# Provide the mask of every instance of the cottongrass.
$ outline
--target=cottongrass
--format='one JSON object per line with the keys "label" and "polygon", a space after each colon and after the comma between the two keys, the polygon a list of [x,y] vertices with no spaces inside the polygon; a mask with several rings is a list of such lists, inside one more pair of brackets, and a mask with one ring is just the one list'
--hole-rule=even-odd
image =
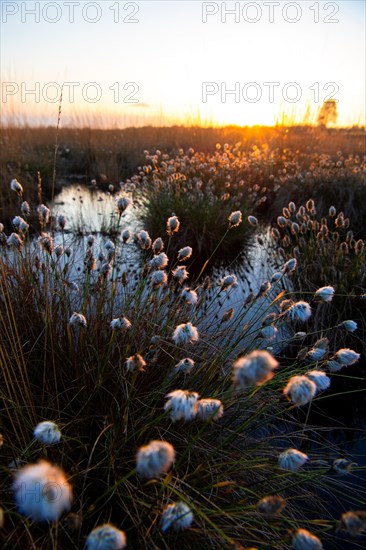
{"label": "cottongrass", "polygon": [[197,328],[190,322],[178,325],[175,329],[172,338],[176,345],[183,344],[194,343],[199,340],[199,334]]}
{"label": "cottongrass", "polygon": [[[75,548],[82,546],[93,527],[101,524],[100,544],[107,544],[109,520],[126,529],[131,543],[137,547],[172,546],[172,533],[182,521],[178,542],[183,546],[233,547],[246,539],[258,546],[271,544],[277,550],[285,546],[283,527],[298,524],[304,492],[301,481],[306,475],[306,491],[328,486],[327,476],[311,461],[304,472],[298,472],[307,461],[307,456],[291,447],[300,446],[311,428],[300,424],[292,407],[285,406],[280,392],[294,373],[315,386],[314,398],[329,386],[326,360],[338,349],[313,334],[312,323],[318,304],[314,303],[314,316],[309,317],[308,333],[293,335],[292,318],[285,314],[295,304],[293,292],[283,290],[288,281],[284,272],[279,270],[244,303],[237,301],[233,309],[222,300],[233,297],[237,280],[229,275],[216,285],[216,280],[201,279],[191,283],[194,290],[180,286],[189,276],[186,266],[173,264],[166,272],[158,268],[168,257],[161,251],[180,235],[170,235],[147,246],[150,236],[143,232],[140,238],[142,265],[129,268],[130,246],[121,229],[117,238],[98,245],[93,235],[82,250],[83,272],[78,272],[71,259],[79,252],[77,243],[70,243],[67,234],[56,235],[53,252],[37,251],[37,259],[27,252],[11,265],[0,259],[8,289],[2,294],[0,323],[4,331],[13,326],[12,314],[18,326],[13,339],[4,338],[8,378],[4,387],[18,407],[10,411],[8,424],[15,429],[6,433],[4,449],[17,466],[35,461],[40,445],[29,444],[29,429],[41,418],[53,417],[67,427],[67,435],[57,447],[43,449],[70,471],[77,501],[74,506],[83,522],[72,535]],[[22,524],[16,512],[6,516],[8,542],[18,544],[16,531],[27,532],[36,540],[32,524]],[[287,356],[286,345],[300,347],[300,355],[289,366],[276,359]],[[61,544],[72,517],[68,516],[52,533],[57,544]],[[46,445],[56,443],[57,425],[49,436],[45,428],[37,440]],[[287,393],[292,402],[303,403],[303,389]],[[172,508],[183,502],[191,511],[182,515]],[[194,510],[195,527],[184,534],[188,519]],[[163,277],[164,283],[156,288],[150,283],[153,276]],[[309,360],[323,362],[309,372]],[[157,528],[165,512],[167,528]],[[286,501],[289,484],[297,488]],[[98,257],[98,270],[87,268]],[[272,430],[289,425],[279,436]],[[45,545],[49,531],[38,539]],[[275,527],[264,520],[276,517]],[[319,533],[327,522],[329,515],[319,525]],[[273,463],[277,455],[281,472]],[[273,348],[262,349],[272,340]],[[284,271],[295,268],[293,261]],[[261,436],[262,429],[273,435]],[[311,523],[301,516],[306,527]],[[69,511],[69,503],[61,511]],[[308,339],[306,348],[301,340]]]}
{"label": "cottongrass", "polygon": [[178,502],[170,504],[163,510],[161,518],[161,529],[163,533],[170,529],[174,531],[179,531],[190,527],[194,519],[193,514],[189,506],[183,502]]}
{"label": "cottongrass", "polygon": [[167,472],[171,467],[175,459],[175,451],[173,446],[169,443],[165,441],[153,440],[149,444],[144,446],[139,449],[136,458],[136,472],[142,477],[151,479]]}
{"label": "cottongrass", "polygon": [[300,469],[310,458],[304,453],[293,448],[290,448],[280,454],[278,458],[278,464],[281,469],[290,470],[288,471],[294,472]]}
{"label": "cottongrass", "polygon": [[72,489],[63,471],[56,466],[52,465],[44,460],[40,460],[37,464],[33,464],[25,466],[16,472],[13,487],[13,491],[16,503],[21,514],[25,516],[29,516],[32,520],[42,522],[49,522],[58,520],[62,514],[70,509],[72,501]]}
{"label": "cottongrass", "polygon": [[293,550],[323,550],[323,546],[321,540],[306,529],[298,529],[293,536],[292,546]]}
{"label": "cottongrass", "polygon": [[110,524],[105,524],[94,528],[88,536],[86,542],[86,546],[87,550],[122,550],[127,546],[127,541],[125,533],[117,528]]}
{"label": "cottongrass", "polygon": [[274,375],[274,371],[278,366],[278,362],[271,354],[264,350],[260,350],[252,352],[246,356],[240,358],[233,364],[233,375],[234,383],[238,385],[242,390],[252,385],[261,385],[272,379]]}
{"label": "cottongrass", "polygon": [[166,396],[168,399],[164,407],[164,410],[168,411],[171,419],[174,423],[178,420],[191,421],[197,414],[197,402],[199,398],[199,394],[196,392],[191,392],[187,390],[176,390],[171,392]]}
{"label": "cottongrass", "polygon": [[58,427],[54,422],[48,421],[43,421],[36,426],[33,433],[35,438],[42,443],[46,445],[50,445],[55,444],[59,442],[61,438],[61,432]]}
{"label": "cottongrass", "polygon": [[290,378],[287,384],[283,390],[283,393],[287,399],[297,406],[301,406],[306,404],[310,402],[315,396],[317,391],[317,386],[315,382],[311,379],[306,376],[297,375]]}

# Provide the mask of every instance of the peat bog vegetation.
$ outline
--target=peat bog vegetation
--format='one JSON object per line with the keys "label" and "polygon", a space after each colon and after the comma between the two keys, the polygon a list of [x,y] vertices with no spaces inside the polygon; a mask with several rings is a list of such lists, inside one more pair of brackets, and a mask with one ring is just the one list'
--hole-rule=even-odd
{"label": "peat bog vegetation", "polygon": [[[284,549],[305,550],[363,548],[366,540],[365,434],[366,184],[365,133],[361,130],[330,130],[318,128],[132,129],[121,131],[61,130],[56,150],[53,129],[4,129],[2,135],[0,217],[0,357],[1,369],[0,462],[1,474],[0,515],[2,548],[171,549]],[[94,230],[84,222],[96,213],[84,211],[86,192],[99,203],[114,207]],[[242,269],[246,270],[252,256],[266,255],[268,262],[261,271],[252,271],[250,290],[240,295]],[[69,219],[56,196],[71,183],[78,219]],[[347,440],[359,443],[360,456],[347,452]]]}

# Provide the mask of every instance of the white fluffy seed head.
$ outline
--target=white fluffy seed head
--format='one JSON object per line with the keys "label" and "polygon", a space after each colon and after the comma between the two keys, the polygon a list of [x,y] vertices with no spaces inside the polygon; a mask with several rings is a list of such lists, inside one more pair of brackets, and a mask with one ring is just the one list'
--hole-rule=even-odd
{"label": "white fluffy seed head", "polygon": [[161,520],[161,528],[162,532],[164,532],[171,528],[174,531],[179,531],[190,527],[193,521],[193,514],[189,506],[183,502],[179,502],[170,504],[163,510]]}
{"label": "white fluffy seed head", "polygon": [[342,528],[346,530],[350,535],[355,536],[359,535],[365,532],[366,528],[366,511],[349,511],[342,514],[341,518],[341,522]]}
{"label": "white fluffy seed head", "polygon": [[186,323],[178,325],[175,329],[172,336],[173,340],[177,345],[182,344],[195,343],[199,338],[199,334],[197,328],[193,326],[191,322]]}
{"label": "white fluffy seed head", "polygon": [[191,359],[189,358],[185,358],[181,360],[175,365],[175,370],[177,373],[180,372],[187,374],[189,373],[193,370],[195,362]]}
{"label": "white fluffy seed head", "polygon": [[302,467],[308,460],[308,456],[304,453],[293,448],[290,448],[281,453],[278,458],[278,464],[281,469],[292,471],[296,471]]}
{"label": "white fluffy seed head", "polygon": [[297,262],[296,258],[291,258],[293,259],[290,259],[285,263],[283,267],[283,271],[284,273],[288,273],[293,271],[295,270],[297,266]]}
{"label": "white fluffy seed head", "polygon": [[185,266],[181,265],[183,266],[179,266],[174,270],[172,271],[172,275],[180,284],[184,283],[182,282],[187,279],[189,274]]}
{"label": "white fluffy seed head", "polygon": [[43,421],[36,426],[33,433],[35,439],[46,445],[50,445],[55,444],[59,442],[61,438],[61,433],[58,427],[54,422],[48,421]]}
{"label": "white fluffy seed head", "polygon": [[76,326],[87,327],[87,322],[85,316],[80,313],[74,312],[70,318],[69,321],[69,325],[72,326]]}
{"label": "white fluffy seed head", "polygon": [[212,398],[204,398],[206,399],[201,399],[197,401],[196,407],[197,411],[197,415],[201,420],[205,421],[210,419],[217,420],[223,416],[224,412],[223,404],[220,400]]}
{"label": "white fluffy seed head", "polygon": [[278,333],[278,329],[275,326],[271,325],[267,325],[261,329],[260,335],[266,340],[270,342],[274,340],[275,340],[276,337]]}
{"label": "white fluffy seed head", "polygon": [[156,255],[150,260],[149,264],[152,269],[164,269],[167,267],[168,263],[168,257],[164,252],[160,252],[162,253]]}
{"label": "white fluffy seed head", "polygon": [[282,512],[286,505],[286,500],[280,496],[275,495],[273,496],[267,496],[261,499],[258,503],[256,508],[258,512],[264,515],[269,517],[273,517],[278,515]]}
{"label": "white fluffy seed head", "polygon": [[341,327],[350,332],[355,332],[353,331],[357,330],[358,326],[356,322],[352,320],[344,320],[340,325]]}
{"label": "white fluffy seed head", "polygon": [[86,542],[86,546],[87,550],[121,550],[125,548],[127,543],[126,537],[125,533],[117,528],[110,524],[105,524],[94,528],[88,536]]}
{"label": "white fluffy seed head", "polygon": [[258,221],[256,217],[251,215],[247,217],[248,221],[251,226],[256,227],[258,226]]}
{"label": "white fluffy seed head", "polygon": [[198,301],[198,297],[197,292],[188,288],[184,288],[181,293],[181,297],[184,302],[189,305],[196,305]]}
{"label": "white fluffy seed head", "polygon": [[240,211],[235,211],[231,213],[228,219],[229,221],[230,227],[235,227],[239,225],[242,221],[242,212]]}
{"label": "white fluffy seed head", "polygon": [[188,246],[186,246],[178,251],[178,261],[183,261],[189,258],[192,254],[192,248]]}
{"label": "white fluffy seed head", "polygon": [[131,322],[125,317],[121,317],[123,318],[117,318],[112,320],[110,324],[110,328],[113,330],[127,330],[131,328]]}
{"label": "white fluffy seed head", "polygon": [[316,383],[305,376],[294,376],[289,379],[287,384],[283,390],[285,397],[295,405],[300,406],[304,405],[310,402],[314,397],[316,393],[317,389]]}
{"label": "white fluffy seed head", "polygon": [[157,289],[166,284],[168,279],[167,274],[165,271],[161,270],[156,270],[158,271],[154,271],[151,275],[151,283],[154,289]]}
{"label": "white fluffy seed head", "polygon": [[32,520],[42,522],[49,522],[58,520],[62,513],[70,509],[72,501],[72,489],[65,476],[64,472],[59,468],[50,464],[46,461],[42,460],[35,464],[25,466],[16,472],[14,481],[12,486],[15,500],[21,514],[25,516],[29,516]]}
{"label": "white fluffy seed head", "polygon": [[199,398],[199,394],[196,392],[191,392],[187,390],[176,390],[166,395],[168,399],[164,407],[164,410],[169,411],[171,420],[174,422],[180,420],[189,421],[196,417],[197,412],[197,408],[196,403]]}
{"label": "white fluffy seed head", "polygon": [[167,231],[168,235],[173,235],[173,233],[178,232],[180,226],[180,222],[178,218],[178,217],[173,215],[167,219],[166,226]]}
{"label": "white fluffy seed head", "polygon": [[148,445],[141,447],[138,451],[136,458],[136,469],[138,474],[142,477],[151,479],[152,478],[157,477],[169,470],[175,459],[175,451],[173,446],[169,443],[165,441],[153,440]]}
{"label": "white fluffy seed head", "polygon": [[231,274],[223,277],[220,282],[221,289],[224,290],[228,290],[234,286],[238,285],[237,284],[237,277],[233,274]]}
{"label": "white fluffy seed head", "polygon": [[125,367],[128,372],[143,372],[146,365],[146,363],[142,356],[139,354],[135,354],[135,355],[128,357],[125,362]]}
{"label": "white fluffy seed head", "polygon": [[307,302],[303,301],[299,301],[292,305],[287,309],[285,313],[286,317],[292,321],[297,322],[305,323],[311,317],[312,311],[310,306]]}
{"label": "white fluffy seed head", "polygon": [[21,184],[16,180],[18,179],[13,179],[10,184],[10,189],[14,191],[20,195],[22,195],[23,191],[23,188]]}
{"label": "white fluffy seed head", "polygon": [[260,385],[273,378],[274,374],[274,370],[278,365],[277,360],[268,352],[264,350],[256,350],[243,357],[239,358],[233,365],[234,371],[233,377],[234,383],[242,389],[246,388],[253,384]]}
{"label": "white fluffy seed head", "polygon": [[335,355],[335,360],[343,366],[349,366],[354,364],[359,361],[360,355],[360,354],[348,348],[343,348],[339,350],[338,350]]}
{"label": "white fluffy seed head", "polygon": [[323,302],[331,302],[334,296],[335,290],[332,286],[326,286],[318,289],[315,293],[315,298]]}
{"label": "white fluffy seed head", "polygon": [[323,550],[323,546],[319,538],[314,535],[308,531],[304,529],[298,529],[293,536],[292,545],[293,550]]}
{"label": "white fluffy seed head", "polygon": [[327,390],[330,386],[331,382],[330,378],[327,376],[325,372],[318,370],[312,370],[306,373],[306,377],[308,378],[315,383],[318,392]]}

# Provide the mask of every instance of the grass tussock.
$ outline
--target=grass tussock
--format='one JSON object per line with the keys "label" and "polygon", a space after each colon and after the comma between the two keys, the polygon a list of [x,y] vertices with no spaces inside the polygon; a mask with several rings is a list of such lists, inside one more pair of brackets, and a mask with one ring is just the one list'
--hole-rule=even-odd
{"label": "grass tussock", "polygon": [[[129,548],[244,548],[323,548],[320,540],[337,541],[341,533],[347,535],[363,532],[362,489],[351,490],[353,476],[362,468],[348,462],[337,462],[339,451],[297,413],[326,399],[332,390],[332,378],[342,376],[361,356],[353,350],[319,344],[324,332],[336,330],[330,324],[314,329],[312,320],[320,309],[330,305],[329,293],[313,292],[309,301],[300,300],[293,281],[299,263],[292,257],[253,294],[222,313],[223,300],[234,297],[240,282],[230,271],[219,281],[190,276],[191,241],[177,254],[170,245],[172,239],[187,231],[181,220],[163,220],[161,239],[153,242],[145,228],[135,235],[139,250],[139,264],[129,268],[132,240],[124,224],[124,211],[132,206],[128,195],[119,195],[116,204],[119,230],[113,240],[77,239],[65,232],[67,220],[60,218],[55,222],[46,207],[39,205],[37,212],[42,230],[37,241],[30,240],[25,213],[8,236],[1,229],[0,284],[2,476],[3,534],[6,548],[96,548],[93,539],[114,537],[114,545],[97,548],[123,548],[126,539]],[[357,515],[358,529],[350,516],[332,517],[327,502],[341,492]],[[229,234],[241,225],[237,215],[228,222],[229,211],[221,216],[223,247]],[[308,332],[316,352],[303,348],[303,331]],[[297,358],[286,361],[286,351],[290,345],[298,349]],[[109,523],[121,531],[105,529],[91,535],[92,530]],[[339,476],[353,470],[350,482]],[[13,183],[13,195],[22,194]]]}

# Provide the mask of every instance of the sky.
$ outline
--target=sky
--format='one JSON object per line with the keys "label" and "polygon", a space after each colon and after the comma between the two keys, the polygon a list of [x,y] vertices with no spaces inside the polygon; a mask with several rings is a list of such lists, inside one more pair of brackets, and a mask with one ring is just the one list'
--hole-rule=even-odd
{"label": "sky", "polygon": [[98,1],[1,1],[1,123],[54,124],[57,119],[59,99],[62,85],[62,125],[109,127],[182,124],[221,125],[272,125],[279,121],[314,121],[324,100],[337,99],[338,125],[365,124],[366,41],[365,34],[365,4],[364,0],[312,1],[202,2],[198,0]]}

